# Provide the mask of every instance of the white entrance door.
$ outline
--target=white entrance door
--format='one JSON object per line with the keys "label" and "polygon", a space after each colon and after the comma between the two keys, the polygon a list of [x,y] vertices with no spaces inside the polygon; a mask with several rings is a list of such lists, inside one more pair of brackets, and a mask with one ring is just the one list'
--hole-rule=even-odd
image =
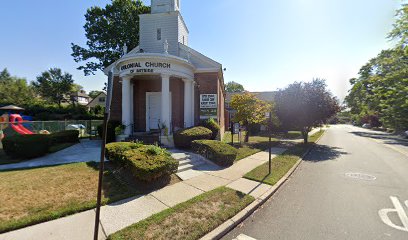
{"label": "white entrance door", "polygon": [[160,119],[161,109],[161,93],[149,93],[147,97],[148,98],[147,105],[147,119],[148,122],[147,131],[153,130],[157,130]]}

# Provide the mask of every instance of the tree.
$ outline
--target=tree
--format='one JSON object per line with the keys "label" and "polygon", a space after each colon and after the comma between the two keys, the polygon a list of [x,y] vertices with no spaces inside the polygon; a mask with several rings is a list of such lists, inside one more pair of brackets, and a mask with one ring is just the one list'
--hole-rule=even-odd
{"label": "tree", "polygon": [[97,97],[99,94],[103,92],[104,91],[95,90],[91,90],[93,91],[90,91],[88,95],[93,99]]}
{"label": "tree", "polygon": [[225,86],[225,91],[229,93],[231,93],[244,92],[245,90],[243,86],[243,85],[240,84],[236,82],[232,81],[230,82],[228,82]]}
{"label": "tree", "polygon": [[[265,114],[272,110],[272,104],[268,103],[257,98],[254,94],[249,93],[237,94],[231,97],[230,107],[236,110],[236,112],[234,117],[234,121],[237,122],[246,127],[247,131],[250,125],[255,124],[265,123],[266,119]],[[248,130],[245,139],[245,143],[249,141],[249,131]]]}
{"label": "tree", "polygon": [[48,100],[61,106],[62,101],[65,99],[66,95],[70,94],[73,87],[74,81],[71,74],[67,73],[62,73],[62,70],[58,68],[53,68],[49,70],[42,73],[37,79],[33,84],[35,88],[42,97]]}
{"label": "tree", "polygon": [[111,4],[107,4],[104,9],[96,6],[88,9],[85,15],[86,21],[84,28],[86,33],[87,43],[87,48],[71,43],[72,55],[76,62],[85,62],[85,65],[78,67],[78,70],[83,70],[85,75],[93,74],[98,70],[104,69],[118,59],[121,55],[124,44],[130,49],[137,47],[139,43],[139,14],[150,13],[150,7],[145,6],[141,0],[113,0]]}
{"label": "tree", "polygon": [[315,79],[309,83],[297,82],[290,84],[287,88],[278,91],[275,98],[276,110],[277,115],[282,125],[286,129],[293,129],[300,130],[304,139],[304,143],[308,143],[308,133],[315,127],[319,126],[335,114],[341,110],[337,99],[330,93],[324,80],[319,79]]}
{"label": "tree", "polygon": [[26,105],[34,102],[39,100],[36,97],[33,87],[27,83],[26,79],[11,76],[7,69],[5,69],[0,72],[0,103],[3,104]]}

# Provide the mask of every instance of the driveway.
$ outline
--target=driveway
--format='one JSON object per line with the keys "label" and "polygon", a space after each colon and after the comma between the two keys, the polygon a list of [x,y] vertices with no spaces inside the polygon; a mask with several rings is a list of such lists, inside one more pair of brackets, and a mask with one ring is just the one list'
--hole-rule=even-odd
{"label": "driveway", "polygon": [[28,168],[45,166],[65,164],[69,163],[99,161],[100,159],[101,141],[95,140],[89,140],[85,139],[80,141],[80,143],[55,153],[49,154],[45,156],[37,158],[27,161],[19,163],[12,164],[0,165],[0,170],[9,170],[23,168]]}

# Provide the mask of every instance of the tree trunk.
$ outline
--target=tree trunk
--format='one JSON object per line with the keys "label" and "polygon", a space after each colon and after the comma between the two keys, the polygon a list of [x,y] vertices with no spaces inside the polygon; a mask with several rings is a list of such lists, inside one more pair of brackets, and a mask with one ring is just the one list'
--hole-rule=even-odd
{"label": "tree trunk", "polygon": [[246,132],[244,142],[247,143],[249,142],[249,134],[250,136],[249,129],[249,125],[247,122],[245,126]]}

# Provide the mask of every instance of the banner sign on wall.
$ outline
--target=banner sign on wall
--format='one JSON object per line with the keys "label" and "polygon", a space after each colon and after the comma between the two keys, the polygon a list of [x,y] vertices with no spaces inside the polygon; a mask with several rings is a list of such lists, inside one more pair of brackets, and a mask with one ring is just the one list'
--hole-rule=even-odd
{"label": "banner sign on wall", "polygon": [[205,119],[212,118],[217,119],[218,112],[217,95],[218,94],[200,94],[200,119]]}
{"label": "banner sign on wall", "polygon": [[207,108],[217,108],[217,94],[200,94],[200,109]]}

